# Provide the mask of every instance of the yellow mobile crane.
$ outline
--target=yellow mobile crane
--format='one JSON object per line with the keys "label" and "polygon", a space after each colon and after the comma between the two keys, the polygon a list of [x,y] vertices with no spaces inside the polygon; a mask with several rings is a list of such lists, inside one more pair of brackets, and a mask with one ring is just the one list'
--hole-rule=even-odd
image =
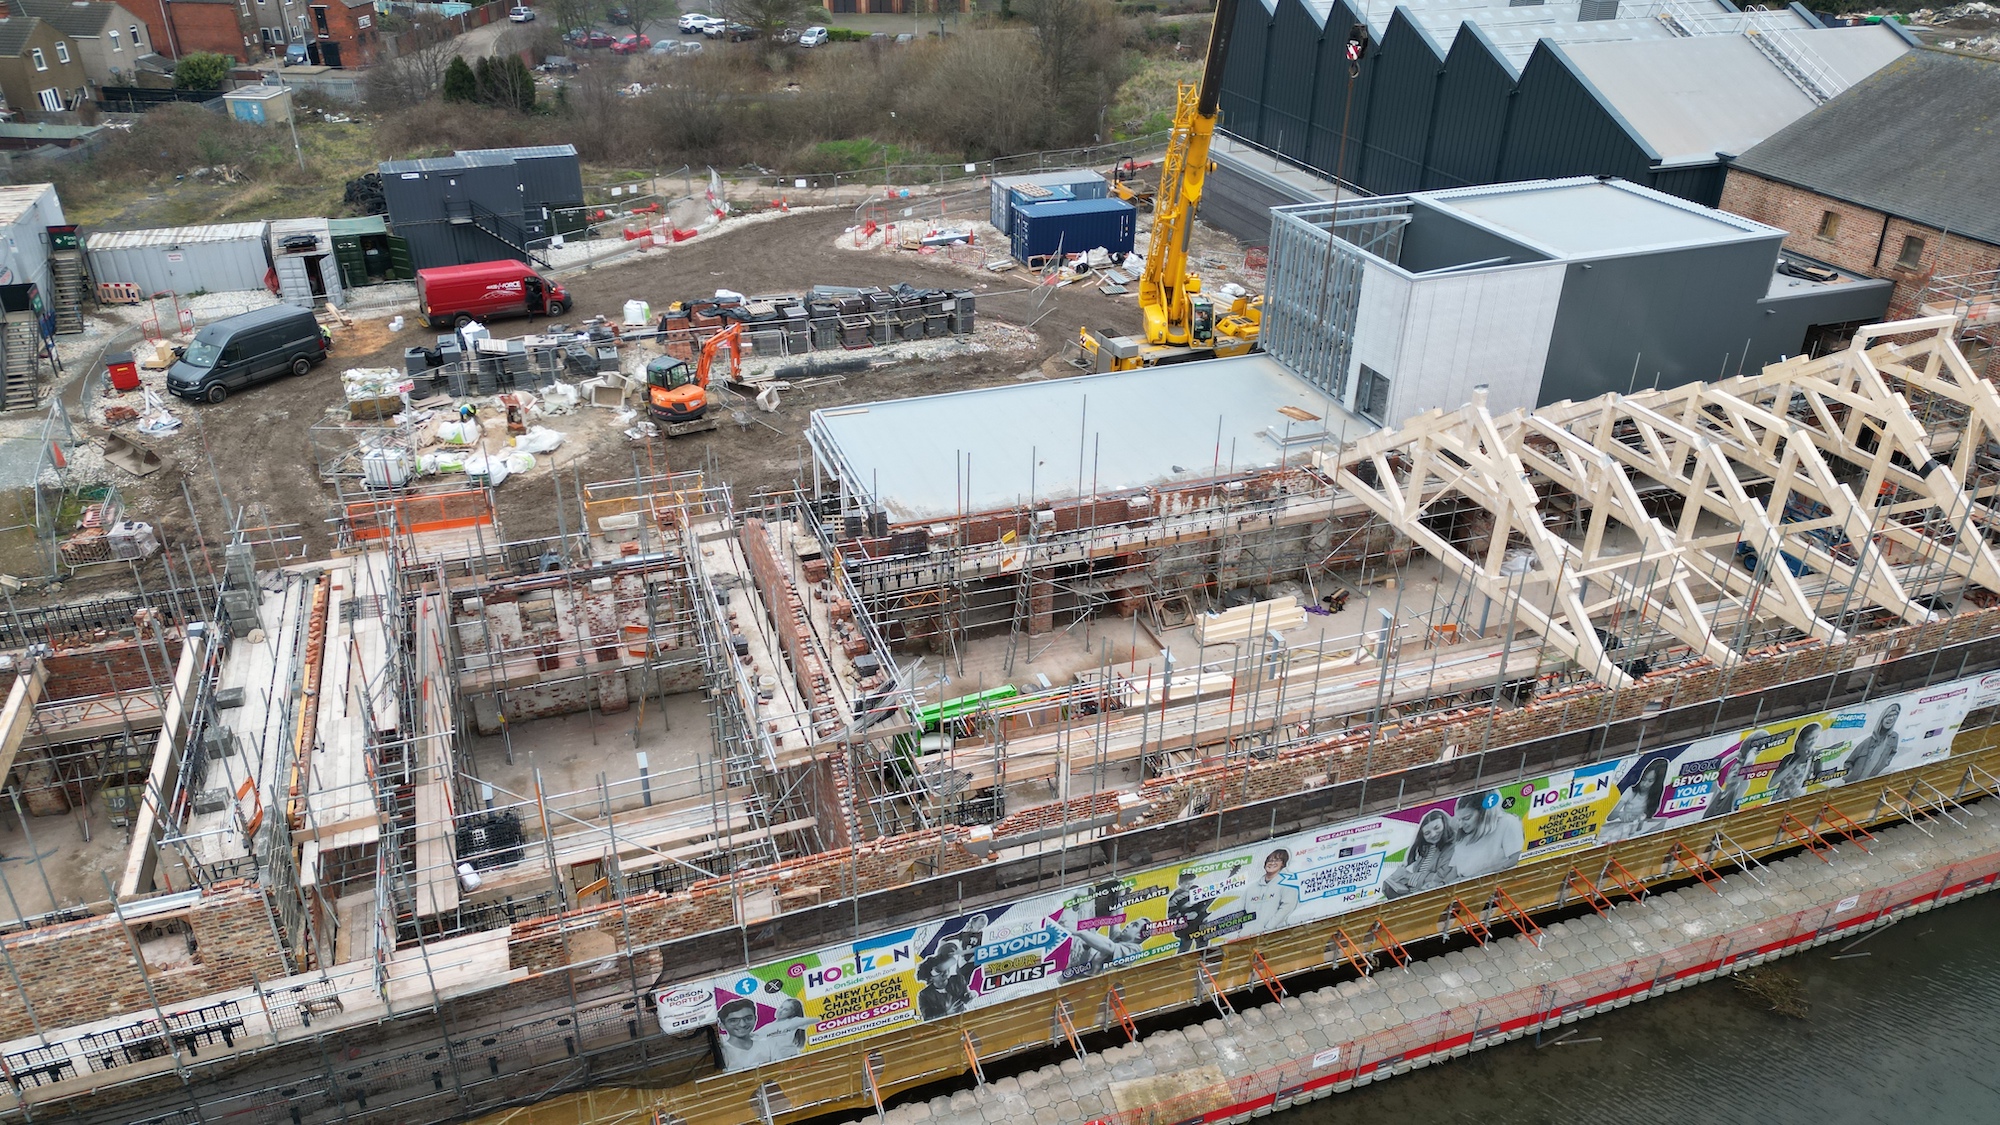
{"label": "yellow mobile crane", "polygon": [[1154,224],[1137,295],[1144,322],[1144,340],[1114,336],[1083,327],[1078,341],[1089,365],[1097,371],[1121,370],[1196,359],[1243,354],[1256,348],[1261,320],[1261,296],[1236,296],[1218,318],[1212,299],[1203,293],[1200,278],[1188,270],[1187,244],[1210,164],[1209,151],[1218,116],[1218,99],[1238,0],[1218,0],[1200,83],[1180,85],[1176,111],[1154,204]]}

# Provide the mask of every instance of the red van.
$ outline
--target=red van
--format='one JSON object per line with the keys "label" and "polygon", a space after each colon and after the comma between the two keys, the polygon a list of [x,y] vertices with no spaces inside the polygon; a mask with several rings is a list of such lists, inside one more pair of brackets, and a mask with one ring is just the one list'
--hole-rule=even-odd
{"label": "red van", "polygon": [[571,308],[569,296],[561,286],[543,277],[519,260],[500,260],[418,270],[416,277],[420,320],[426,327],[461,326],[470,321],[522,315],[561,316]]}

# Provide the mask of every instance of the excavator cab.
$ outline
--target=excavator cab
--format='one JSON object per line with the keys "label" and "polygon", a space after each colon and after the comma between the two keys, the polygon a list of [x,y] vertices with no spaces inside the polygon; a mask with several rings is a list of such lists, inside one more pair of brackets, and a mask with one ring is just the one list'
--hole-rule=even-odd
{"label": "excavator cab", "polygon": [[671,423],[694,421],[702,417],[707,408],[706,393],[693,367],[686,361],[672,356],[660,356],[651,360],[646,368],[650,413],[656,422]]}

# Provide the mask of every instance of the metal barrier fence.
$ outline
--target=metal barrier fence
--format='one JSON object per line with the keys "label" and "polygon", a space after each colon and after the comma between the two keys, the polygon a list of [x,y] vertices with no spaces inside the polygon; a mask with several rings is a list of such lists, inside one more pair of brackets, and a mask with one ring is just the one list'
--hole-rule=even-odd
{"label": "metal barrier fence", "polygon": [[1990,888],[2000,877],[2000,853],[1991,853],[1861,894],[1858,902],[1831,901],[1663,952],[1455,1008],[1342,1043],[1322,1051],[1166,1100],[1100,1117],[1091,1125],[1154,1125],[1165,1122],[1220,1122],[1238,1120],[1397,1074],[1631,1002],[1644,999],[1818,945],[1891,918],[1896,912],[1935,905]]}

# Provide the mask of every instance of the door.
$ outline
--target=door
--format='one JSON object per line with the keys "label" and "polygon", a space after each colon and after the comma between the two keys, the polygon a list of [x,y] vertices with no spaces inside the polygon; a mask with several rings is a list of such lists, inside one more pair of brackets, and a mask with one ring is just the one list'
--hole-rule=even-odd
{"label": "door", "polygon": [[224,386],[234,389],[240,388],[252,381],[253,364],[247,361],[248,347],[244,336],[238,336],[230,341],[221,351],[213,377]]}
{"label": "door", "polygon": [[326,298],[327,288],[323,270],[324,256],[315,255],[302,258],[306,274],[310,295],[316,300]]}
{"label": "door", "polygon": [[336,42],[323,42],[321,46],[322,64],[329,67],[338,68],[342,66],[341,55],[341,45]]}
{"label": "door", "polygon": [[416,275],[407,240],[401,237],[391,236],[387,238],[389,262],[391,267],[389,276],[396,279],[413,279]]}
{"label": "door", "polygon": [[333,238],[333,247],[343,286],[351,289],[369,284],[367,261],[362,245],[362,235],[340,235]]}

